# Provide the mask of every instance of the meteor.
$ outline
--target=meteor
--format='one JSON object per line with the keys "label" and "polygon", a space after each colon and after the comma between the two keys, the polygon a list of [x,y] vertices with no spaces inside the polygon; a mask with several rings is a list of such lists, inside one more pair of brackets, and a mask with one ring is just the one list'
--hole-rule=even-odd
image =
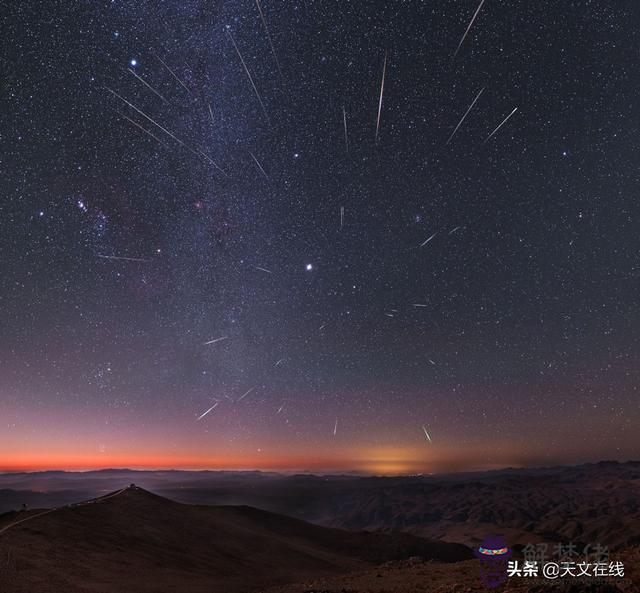
{"label": "meteor", "polygon": [[226,337],[228,336],[224,336],[206,342],[202,345],[208,345],[222,341],[228,338]]}
{"label": "meteor", "polygon": [[252,392],[255,388],[256,387],[252,387],[241,396],[238,400],[239,402]]}
{"label": "meteor", "polygon": [[344,138],[345,136],[345,146],[347,154],[348,154],[349,150],[348,137],[347,128],[347,124],[345,107],[343,106],[342,110],[343,114]]}
{"label": "meteor", "polygon": [[383,65],[383,71],[381,80],[381,84],[379,100],[377,120],[376,127],[375,142],[378,143],[379,128],[381,116],[381,112],[383,99],[384,85],[386,73],[387,57],[387,51],[385,51],[385,55]]}
{"label": "meteor", "polygon": [[433,234],[422,243],[419,247],[423,247],[424,246],[432,240],[438,233],[436,232]]}
{"label": "meteor", "polygon": [[517,110],[517,107],[513,109],[513,110],[493,131],[485,140],[484,143],[488,142],[499,130],[511,117]]}
{"label": "meteor", "polygon": [[276,63],[279,74],[282,81],[284,81],[279,61],[276,54],[275,50],[269,30],[261,7],[260,0],[256,0],[256,4],[259,12],[266,35],[268,39],[272,54]]}
{"label": "meteor", "polygon": [[151,137],[160,143],[166,146],[167,145],[163,142],[156,136],[152,133],[147,130],[139,124],[130,118],[119,111],[116,110],[119,115],[125,119]]}
{"label": "meteor", "polygon": [[162,126],[141,110],[130,102],[108,87],[105,86],[106,89],[126,104],[144,117],[149,121],[160,129],[193,154],[197,156],[201,156],[203,157],[226,177],[228,177],[226,173],[207,155],[200,149],[196,150],[194,149],[178,138],[168,130]]}
{"label": "meteor", "polygon": [[261,106],[263,112],[268,123],[270,123],[270,120],[266,110],[265,106],[258,90],[256,86],[248,68],[242,56],[236,43],[229,30],[226,30],[227,33],[239,57],[242,64],[251,84]]}
{"label": "meteor", "polygon": [[191,94],[190,90],[175,73],[158,55],[155,56],[170,73],[174,78],[185,90]]}
{"label": "meteor", "polygon": [[168,103],[167,99],[165,98],[156,90],[141,77],[133,70],[130,68],[128,68],[128,71],[141,82],[161,99],[166,103]]}
{"label": "meteor", "polygon": [[104,259],[113,260],[118,260],[136,262],[149,262],[150,260],[142,258],[127,257],[123,256],[107,255],[98,254],[97,257]]}
{"label": "meteor", "polygon": [[472,18],[453,55],[453,59],[456,57],[464,41],[471,28],[485,1],[486,0],[481,0],[479,5]]}
{"label": "meteor", "polygon": [[269,180],[269,178],[267,174],[262,166],[258,160],[253,153],[250,152],[250,154],[257,166],[266,179]]}
{"label": "meteor", "polygon": [[108,87],[104,87],[115,96],[121,100],[126,104],[144,117],[153,124],[159,128],[175,140],[181,145],[186,147],[185,143],[178,138],[165,128],[159,124],[145,113],[130,102]]}
{"label": "meteor", "polygon": [[452,133],[445,144],[448,145],[473,107],[481,95],[485,88],[483,87],[473,101],[465,113]]}
{"label": "meteor", "polygon": [[212,411],[214,409],[218,406],[219,402],[217,401],[216,401],[213,406],[206,411],[197,418],[197,421],[199,421]]}

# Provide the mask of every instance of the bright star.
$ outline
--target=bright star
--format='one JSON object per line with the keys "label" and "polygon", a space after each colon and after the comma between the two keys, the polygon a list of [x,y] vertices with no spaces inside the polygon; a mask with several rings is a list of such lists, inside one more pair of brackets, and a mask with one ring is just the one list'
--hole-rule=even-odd
{"label": "bright star", "polygon": [[130,62],[131,66],[135,66],[134,67],[137,65],[137,61],[136,59],[132,59]]}
{"label": "bright star", "polygon": [[309,263],[310,264],[306,264],[306,270],[309,271],[313,270],[313,265]]}

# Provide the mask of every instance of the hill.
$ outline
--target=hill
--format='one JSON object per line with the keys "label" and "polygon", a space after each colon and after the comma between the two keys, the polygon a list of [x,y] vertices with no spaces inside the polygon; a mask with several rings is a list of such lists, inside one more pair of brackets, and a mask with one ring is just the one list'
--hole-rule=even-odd
{"label": "hill", "polygon": [[192,592],[246,592],[281,584],[343,573],[391,560],[416,556],[445,561],[454,561],[470,558],[470,551],[463,546],[430,542],[410,534],[389,534],[345,531],[312,525],[299,520],[249,507],[187,505],[168,500],[137,487],[130,487],[84,503],[43,511],[33,511],[6,516],[0,525],[0,591],[7,593],[104,593],[127,591],[139,593],[187,591]]}
{"label": "hill", "polygon": [[353,530],[405,531],[430,539],[474,546],[489,532],[504,533],[511,545],[544,542],[552,545],[560,542],[599,543],[619,550],[640,543],[640,462],[602,462],[577,466],[530,469],[509,469],[487,472],[433,476],[370,477],[349,475],[292,475],[258,472],[131,471],[119,470],[80,473],[68,472],[45,472],[33,474],[0,474],[0,512],[20,509],[25,502],[29,508],[58,506],[100,495],[133,481],[146,488],[173,500],[189,504],[224,505],[248,505],[325,526]]}

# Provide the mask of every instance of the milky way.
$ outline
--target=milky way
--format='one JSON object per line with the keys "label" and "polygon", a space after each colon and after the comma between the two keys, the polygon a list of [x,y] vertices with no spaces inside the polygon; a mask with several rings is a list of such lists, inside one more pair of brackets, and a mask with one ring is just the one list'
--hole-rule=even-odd
{"label": "milky way", "polygon": [[380,471],[430,471],[631,457],[637,446],[639,360],[638,269],[638,73],[632,35],[640,8],[621,2],[508,3],[467,1],[431,2],[119,2],[11,5],[5,19],[1,174],[0,468],[129,466],[338,468]]}

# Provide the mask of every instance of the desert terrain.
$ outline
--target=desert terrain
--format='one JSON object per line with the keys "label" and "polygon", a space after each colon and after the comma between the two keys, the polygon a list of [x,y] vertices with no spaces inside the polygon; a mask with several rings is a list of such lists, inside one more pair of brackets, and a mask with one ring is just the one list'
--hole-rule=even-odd
{"label": "desert terrain", "polygon": [[640,557],[640,463],[603,463],[578,466],[431,476],[378,477],[351,475],[326,476],[253,472],[204,472],[107,470],[94,472],[50,472],[0,475],[0,590],[4,593],[90,593],[190,591],[196,592],[349,593],[469,592],[486,590],[479,580],[479,566],[471,551],[489,534],[502,534],[519,560],[530,546],[547,545],[551,557],[554,545],[572,543],[579,552],[596,544],[606,548],[609,560],[625,562],[625,577],[616,579],[548,581],[522,578],[509,579],[504,591],[638,592]]}

